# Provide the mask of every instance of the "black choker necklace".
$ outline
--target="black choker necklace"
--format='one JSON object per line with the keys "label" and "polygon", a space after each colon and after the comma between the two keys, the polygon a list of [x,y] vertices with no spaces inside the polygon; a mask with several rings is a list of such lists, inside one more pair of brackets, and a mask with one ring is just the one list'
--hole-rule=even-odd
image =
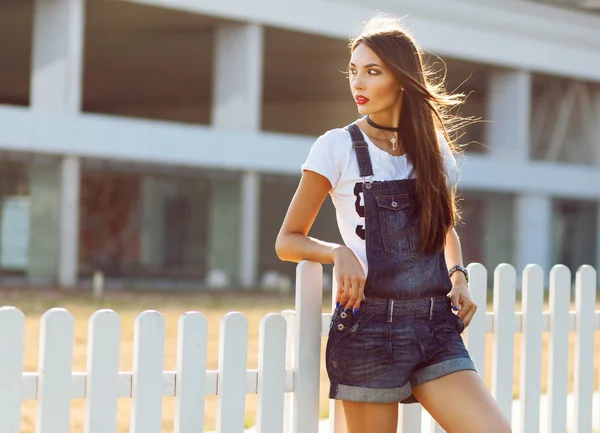
{"label": "black choker necklace", "polygon": [[[367,115],[366,118],[366,122],[372,127],[378,129],[398,133],[400,132],[400,128],[388,127],[382,126],[378,124],[371,120],[369,115]],[[396,150],[396,144],[397,140],[395,136],[393,136],[390,140],[390,141],[392,145],[392,150]]]}
{"label": "black choker necklace", "polygon": [[399,133],[400,132],[400,128],[382,126],[378,124],[373,121],[372,120],[368,114],[366,118],[367,123],[371,126],[378,129]]}

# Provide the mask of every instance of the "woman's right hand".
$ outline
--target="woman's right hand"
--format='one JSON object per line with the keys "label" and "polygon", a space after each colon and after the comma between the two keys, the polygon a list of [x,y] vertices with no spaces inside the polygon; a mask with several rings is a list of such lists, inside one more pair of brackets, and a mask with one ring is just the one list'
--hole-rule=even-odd
{"label": "woman's right hand", "polygon": [[364,270],[356,256],[352,250],[345,246],[339,246],[334,250],[333,257],[335,276],[337,282],[336,305],[340,305],[344,306],[344,310],[351,310],[356,314],[364,297],[364,290],[366,278]]}

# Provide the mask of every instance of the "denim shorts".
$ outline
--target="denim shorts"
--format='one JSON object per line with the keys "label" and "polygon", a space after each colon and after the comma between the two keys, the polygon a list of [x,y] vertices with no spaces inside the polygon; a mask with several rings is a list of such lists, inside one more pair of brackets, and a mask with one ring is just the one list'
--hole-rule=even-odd
{"label": "denim shorts", "polygon": [[475,366],[464,345],[460,334],[465,329],[461,319],[452,312],[450,301],[445,295],[430,298],[409,300],[375,299],[369,298],[362,302],[358,314],[346,313],[341,306],[336,309],[332,319],[326,351],[326,366],[330,381],[329,398],[349,401],[386,403],[396,402],[407,403],[417,402],[412,393],[413,387],[460,370],[475,370]]}

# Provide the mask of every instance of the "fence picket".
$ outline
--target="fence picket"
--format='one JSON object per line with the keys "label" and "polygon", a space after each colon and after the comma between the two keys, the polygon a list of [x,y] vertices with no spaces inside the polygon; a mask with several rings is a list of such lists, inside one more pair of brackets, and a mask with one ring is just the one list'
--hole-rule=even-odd
{"label": "fence picket", "polygon": [[430,415],[431,420],[430,427],[430,433],[445,433],[445,431]]}
{"label": "fence picket", "polygon": [[465,344],[481,378],[484,379],[485,371],[486,330],[487,330],[486,316],[487,296],[487,271],[484,266],[478,263],[473,263],[468,266],[469,276],[469,288],[474,301],[478,306],[478,311],[473,317],[471,322],[464,333],[464,337]]}
{"label": "fence picket", "polygon": [[130,427],[131,433],[161,433],[162,429],[163,362],[164,356],[165,322],[164,317],[158,311],[145,311],[136,317],[134,329],[134,352],[132,378],[132,406]]}
{"label": "fence picket", "polygon": [[[286,321],[286,370],[290,371],[294,370],[295,324],[295,310],[283,310],[282,314]],[[294,392],[287,392],[284,397],[284,424],[283,433],[292,433],[293,427],[292,423],[293,419],[293,408]]]}
{"label": "fence picket", "polygon": [[40,346],[38,366],[39,370],[37,400],[36,433],[57,433],[68,432],[70,427],[71,381],[73,350],[74,326],[74,318],[69,312],[61,308],[54,308],[45,312],[41,319]]}
{"label": "fence picket", "polygon": [[258,381],[258,395],[256,433],[281,433],[283,429],[283,415],[285,387],[286,324],[285,320],[282,316],[274,314],[267,314],[260,322],[259,340]]}
{"label": "fence picket", "polygon": [[15,307],[1,307],[0,312],[0,355],[0,433],[20,433],[21,401],[22,394],[21,385],[23,370],[24,345],[25,327],[25,315]]}
{"label": "fence picket", "polygon": [[247,319],[242,313],[227,313],[221,320],[219,350],[218,390],[217,433],[242,432],[244,428],[245,416],[245,399],[246,393],[244,388],[239,386],[246,381],[248,323]]}
{"label": "fence picket", "polygon": [[592,431],[592,412],[594,385],[594,339],[596,292],[596,272],[591,266],[581,266],[576,275],[576,308],[575,341],[574,388],[574,406],[575,412],[573,433],[588,433]]}
{"label": "fence picket", "polygon": [[[330,413],[329,418],[330,424],[329,429],[330,433],[347,433],[347,429],[345,419],[342,402],[338,400],[330,400],[329,409],[330,407]],[[332,282],[331,311],[334,311],[336,305],[337,283],[337,279],[333,277]],[[335,267],[333,273],[335,276]]]}
{"label": "fence picket", "polygon": [[321,342],[322,286],[322,264],[313,262],[303,261],[297,266],[295,304],[297,309],[296,316],[295,341],[296,345],[294,388],[295,392],[293,416],[293,433],[302,433],[318,431],[319,414],[319,404],[318,400],[320,380]]}
{"label": "fence picket", "polygon": [[523,433],[539,431],[539,416],[541,392],[542,343],[543,321],[543,305],[544,277],[542,267],[535,265],[529,265],[524,269],[522,295],[522,323],[520,392],[519,432]]}
{"label": "fence picket", "polygon": [[564,433],[567,428],[567,389],[569,345],[569,325],[570,319],[569,315],[571,282],[571,272],[565,265],[555,265],[552,269],[550,274],[549,323],[548,368],[548,433]]}
{"label": "fence picket", "polygon": [[175,433],[204,433],[204,421],[207,355],[207,319],[203,314],[196,312],[188,312],[179,317],[178,327],[177,369],[176,378],[176,404],[174,426]]}
{"label": "fence picket", "polygon": [[89,320],[88,339],[86,387],[86,403],[84,427],[85,433],[115,433],[117,429],[117,410],[119,363],[120,337],[121,327],[119,316],[112,310],[99,310],[92,315]]}
{"label": "fence picket", "polygon": [[508,264],[501,264],[496,268],[494,276],[494,320],[492,382],[492,393],[506,418],[511,419],[513,392],[514,332],[516,285],[516,270]]}
{"label": "fence picket", "polygon": [[403,404],[399,406],[398,423],[398,433],[420,433],[422,428],[422,408],[420,404]]}

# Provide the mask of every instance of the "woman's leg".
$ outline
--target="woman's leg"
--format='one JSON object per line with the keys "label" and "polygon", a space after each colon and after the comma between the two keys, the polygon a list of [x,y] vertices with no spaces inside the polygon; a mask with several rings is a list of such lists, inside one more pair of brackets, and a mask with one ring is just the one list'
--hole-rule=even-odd
{"label": "woman's leg", "polygon": [[448,433],[505,433],[511,432],[511,428],[496,402],[477,373],[471,370],[464,370],[424,383],[413,388],[413,392],[421,404]]}
{"label": "woman's leg", "polygon": [[370,403],[343,401],[344,412],[347,426],[348,433],[396,433],[397,429],[398,415],[398,403]]}

